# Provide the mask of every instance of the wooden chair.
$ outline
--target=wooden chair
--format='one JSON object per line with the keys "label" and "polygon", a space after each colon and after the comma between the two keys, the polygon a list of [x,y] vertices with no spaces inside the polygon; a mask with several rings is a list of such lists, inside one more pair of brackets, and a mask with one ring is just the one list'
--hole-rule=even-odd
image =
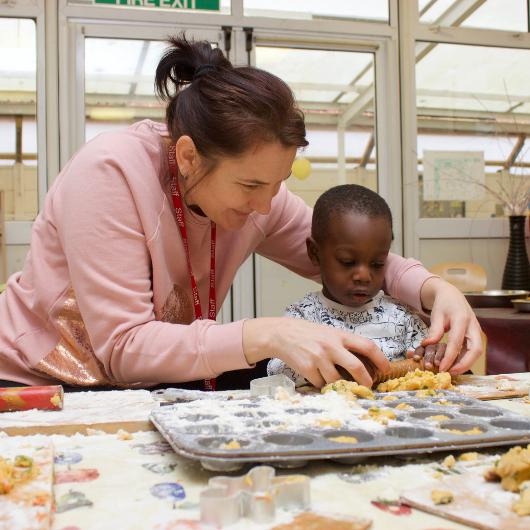
{"label": "wooden chair", "polygon": [[463,292],[482,291],[486,289],[487,281],[487,275],[485,269],[480,265],[469,262],[448,262],[435,265],[430,268],[431,272],[438,275],[442,278],[456,287]]}

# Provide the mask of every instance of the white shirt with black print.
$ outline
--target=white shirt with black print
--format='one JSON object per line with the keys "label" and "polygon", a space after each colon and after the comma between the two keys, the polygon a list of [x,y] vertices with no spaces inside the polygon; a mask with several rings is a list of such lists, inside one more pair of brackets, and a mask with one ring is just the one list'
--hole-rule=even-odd
{"label": "white shirt with black print", "polygon": [[[325,297],[322,292],[310,292],[300,301],[287,307],[285,316],[302,319],[352,332],[354,334],[373,340],[389,360],[404,359],[407,351],[418,347],[427,334],[427,325],[405,305],[387,295],[382,290],[375,297],[364,305],[353,308],[339,304]],[[295,382],[298,387],[308,382],[279,359],[275,358],[269,361],[267,368],[268,375],[284,374]]]}

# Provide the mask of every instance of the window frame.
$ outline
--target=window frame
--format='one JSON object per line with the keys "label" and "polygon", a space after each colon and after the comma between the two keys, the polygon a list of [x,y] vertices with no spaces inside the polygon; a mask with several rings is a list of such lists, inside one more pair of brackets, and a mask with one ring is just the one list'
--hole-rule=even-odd
{"label": "window frame", "polygon": [[[35,23],[36,37],[36,97],[37,159],[38,208],[40,213],[43,206],[48,187],[47,175],[54,169],[53,140],[48,142],[48,123],[47,116],[49,111],[53,114],[53,84],[48,85],[49,74],[47,70],[47,62],[52,51],[50,47],[50,33],[46,25],[48,10],[45,4],[45,0],[16,0],[11,4],[4,6],[0,6],[0,18],[32,19]],[[5,221],[5,245],[29,245],[31,238],[31,232],[33,221],[14,221]]]}
{"label": "window frame", "polygon": [[423,42],[472,45],[476,46],[530,49],[530,33],[499,30],[428,25],[419,22],[418,9],[418,2],[414,0],[405,6],[399,5],[400,43],[400,51],[402,127],[402,175],[409,177],[403,180],[404,244],[405,255],[420,256],[420,239],[479,239],[506,238],[509,234],[508,218],[478,219],[467,218],[459,219],[439,218],[435,219],[421,218],[419,209],[418,188],[419,183],[417,167],[417,111],[416,107],[415,62],[416,44]]}

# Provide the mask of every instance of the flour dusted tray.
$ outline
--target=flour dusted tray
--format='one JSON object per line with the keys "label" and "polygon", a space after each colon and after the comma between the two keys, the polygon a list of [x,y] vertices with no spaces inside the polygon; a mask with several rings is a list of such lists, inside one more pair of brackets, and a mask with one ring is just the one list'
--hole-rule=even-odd
{"label": "flour dusted tray", "polygon": [[[247,463],[268,463],[275,466],[290,467],[302,466],[310,460],[334,459],[350,463],[373,456],[410,454],[530,443],[530,419],[498,408],[481,401],[448,391],[438,391],[435,397],[417,397],[415,392],[400,392],[377,394],[375,400],[348,400],[333,392],[325,394],[286,397],[282,400],[266,397],[235,399],[202,399],[163,407],[151,413],[150,419],[178,454],[201,462],[203,467],[217,471],[237,470]],[[393,411],[396,417],[384,425],[371,418],[370,414],[379,414],[374,408]]]}

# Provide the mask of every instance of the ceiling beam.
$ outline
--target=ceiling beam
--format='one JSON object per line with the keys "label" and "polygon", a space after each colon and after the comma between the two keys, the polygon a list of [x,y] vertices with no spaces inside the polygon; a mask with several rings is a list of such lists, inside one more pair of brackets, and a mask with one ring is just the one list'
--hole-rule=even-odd
{"label": "ceiling beam", "polygon": [[[458,26],[483,4],[487,0],[456,0],[434,23],[435,26]],[[367,98],[363,98],[364,106],[358,104],[360,98],[358,98],[351,104],[352,110],[348,109],[345,113],[346,119],[343,119],[344,126],[347,127],[349,123],[356,115],[362,113],[371,103]],[[435,43],[423,44],[421,43],[416,46],[416,64],[425,57],[436,45]],[[368,94],[374,94],[374,87],[370,89],[366,89],[362,96]]]}
{"label": "ceiling beam", "polygon": [[510,154],[507,159],[503,165],[504,169],[508,169],[513,166],[522,149],[527,135],[521,134],[518,138]]}

